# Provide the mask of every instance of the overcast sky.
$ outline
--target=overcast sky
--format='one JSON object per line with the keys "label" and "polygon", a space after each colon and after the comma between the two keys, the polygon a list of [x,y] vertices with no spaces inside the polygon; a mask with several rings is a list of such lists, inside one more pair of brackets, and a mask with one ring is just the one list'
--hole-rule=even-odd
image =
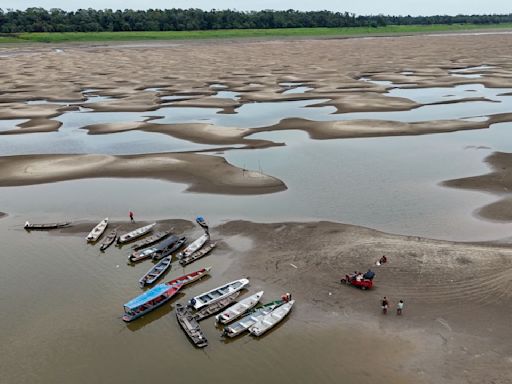
{"label": "overcast sky", "polygon": [[512,13],[512,0],[361,0],[357,1],[329,0],[193,0],[80,0],[0,0],[0,8],[6,10],[10,8],[15,9],[25,9],[29,7],[58,8],[69,10],[75,10],[80,8],[111,9],[185,8],[218,9],[252,10],[273,9],[321,10],[325,9],[333,11],[346,11],[358,14],[363,14],[422,15],[444,14],[453,15],[461,13],[468,14]]}

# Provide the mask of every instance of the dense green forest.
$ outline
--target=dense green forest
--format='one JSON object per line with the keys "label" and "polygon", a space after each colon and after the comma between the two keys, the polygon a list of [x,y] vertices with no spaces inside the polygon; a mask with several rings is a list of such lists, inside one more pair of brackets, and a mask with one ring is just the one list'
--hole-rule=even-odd
{"label": "dense green forest", "polygon": [[0,9],[0,33],[43,32],[105,32],[128,31],[181,31],[235,29],[305,28],[318,27],[338,28],[343,27],[380,27],[391,25],[480,24],[478,25],[508,23],[512,22],[512,14],[502,15],[413,16],[387,16],[383,15],[361,16],[346,12],[315,11],[305,12],[292,10],[282,11],[269,10],[244,12],[229,10],[171,9],[164,10],[152,9],[146,11],[124,10],[123,11],[84,9],[69,12],[58,9],[29,8],[24,11]]}

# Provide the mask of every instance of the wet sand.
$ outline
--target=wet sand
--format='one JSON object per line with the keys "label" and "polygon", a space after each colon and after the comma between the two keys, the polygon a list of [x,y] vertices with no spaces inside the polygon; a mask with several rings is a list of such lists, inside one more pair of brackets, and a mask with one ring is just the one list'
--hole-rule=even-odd
{"label": "wet sand", "polygon": [[[221,240],[216,255],[226,255],[223,280],[249,275],[253,289],[264,289],[267,298],[291,291],[298,304],[289,319],[263,340],[276,337],[283,332],[289,332],[290,343],[294,343],[292,334],[321,341],[330,351],[329,342],[323,338],[326,332],[339,343],[334,351],[349,383],[366,371],[369,377],[383,383],[477,383],[486,382],[505,383],[511,380],[512,336],[509,330],[512,278],[512,249],[500,245],[460,243],[430,240],[425,238],[391,235],[365,228],[328,222],[280,223],[263,224],[244,221],[231,221],[212,228],[212,237]],[[364,271],[371,267],[376,273],[374,289],[366,292],[340,284],[339,279],[353,270]],[[84,237],[94,223],[83,223],[51,233]],[[312,341],[309,359],[318,354],[318,366],[334,369],[327,355],[315,349],[316,341]],[[192,229],[193,224],[184,220],[165,220],[158,224],[176,227],[179,232]],[[381,315],[379,304],[383,295],[391,301],[391,308],[387,316]],[[397,317],[393,310],[399,298],[406,302],[403,316]],[[133,224],[116,222],[116,226],[129,230],[144,223]],[[379,267],[375,263],[385,253],[389,262]],[[346,330],[350,336],[338,331],[333,335],[328,329]],[[234,345],[248,341],[244,338],[233,341]],[[291,357],[282,359],[287,367]],[[300,347],[295,356],[301,356]]]}
{"label": "wet sand", "polygon": [[492,172],[482,175],[444,181],[442,184],[449,187],[481,191],[491,193],[502,197],[499,201],[493,203],[485,206],[478,210],[477,214],[487,219],[501,221],[512,221],[512,153],[495,152],[489,156],[485,160],[490,167]]}
{"label": "wet sand", "polygon": [[101,155],[41,155],[7,156],[0,158],[0,166],[2,170],[2,178],[0,182],[0,186],[15,186],[45,183],[84,178],[106,178],[113,177],[136,178],[153,178],[188,184],[186,191],[229,194],[259,194],[279,192],[286,189],[286,185],[281,181],[273,177],[260,172],[241,169],[228,164],[222,157],[190,153],[172,154],[171,153],[117,156]]}

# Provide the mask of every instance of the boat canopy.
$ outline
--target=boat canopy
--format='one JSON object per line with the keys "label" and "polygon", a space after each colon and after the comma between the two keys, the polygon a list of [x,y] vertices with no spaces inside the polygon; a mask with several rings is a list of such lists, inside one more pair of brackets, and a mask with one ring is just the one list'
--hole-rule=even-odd
{"label": "boat canopy", "polygon": [[151,300],[155,299],[167,292],[171,287],[165,284],[160,284],[156,286],[124,304],[124,307],[130,310],[137,308]]}

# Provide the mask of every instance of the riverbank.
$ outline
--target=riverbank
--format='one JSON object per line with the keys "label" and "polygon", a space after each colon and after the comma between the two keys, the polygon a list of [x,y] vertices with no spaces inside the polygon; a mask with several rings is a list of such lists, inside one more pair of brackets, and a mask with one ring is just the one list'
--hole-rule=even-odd
{"label": "riverbank", "polygon": [[[302,362],[294,369],[300,375],[309,375],[298,367],[307,366],[314,360],[319,366],[311,369],[332,370],[339,375],[344,369],[348,383],[364,373],[371,379],[380,378],[381,383],[448,383],[453,384],[489,382],[505,383],[509,380],[512,351],[508,320],[511,315],[512,249],[503,245],[458,243],[403,236],[392,235],[360,227],[328,222],[296,222],[263,224],[245,221],[230,221],[211,228],[212,238],[218,241],[218,248],[212,254],[196,265],[215,264],[210,285],[246,276],[250,277],[252,290],[264,289],[266,299],[291,291],[298,304],[283,325],[257,343],[248,338],[238,339],[225,345],[211,345],[217,356],[246,343],[254,345],[257,350],[285,333],[289,342],[297,347],[297,356],[281,359],[280,367]],[[374,289],[363,291],[340,284],[339,279],[353,270],[364,271],[371,267],[376,273]],[[82,222],[76,226],[52,232],[56,236],[64,234],[83,237],[95,223]],[[173,226],[178,233],[195,233],[192,223],[184,220],[166,220],[158,222],[158,226]],[[392,304],[387,317],[380,313],[380,299],[386,295]],[[395,316],[394,307],[401,298],[406,304],[403,316]],[[156,315],[149,320],[153,328],[168,322]],[[128,230],[133,229],[134,224],[118,221],[113,225]],[[380,267],[374,264],[384,253],[389,261]],[[118,273],[132,275],[131,268],[122,267]],[[304,341],[308,344],[306,356],[301,353]],[[303,342],[297,344],[296,335],[301,335]],[[208,326],[209,338],[214,339]],[[147,223],[138,221],[135,226]],[[60,241],[52,235],[53,242]],[[328,357],[332,352],[337,358]]]}

